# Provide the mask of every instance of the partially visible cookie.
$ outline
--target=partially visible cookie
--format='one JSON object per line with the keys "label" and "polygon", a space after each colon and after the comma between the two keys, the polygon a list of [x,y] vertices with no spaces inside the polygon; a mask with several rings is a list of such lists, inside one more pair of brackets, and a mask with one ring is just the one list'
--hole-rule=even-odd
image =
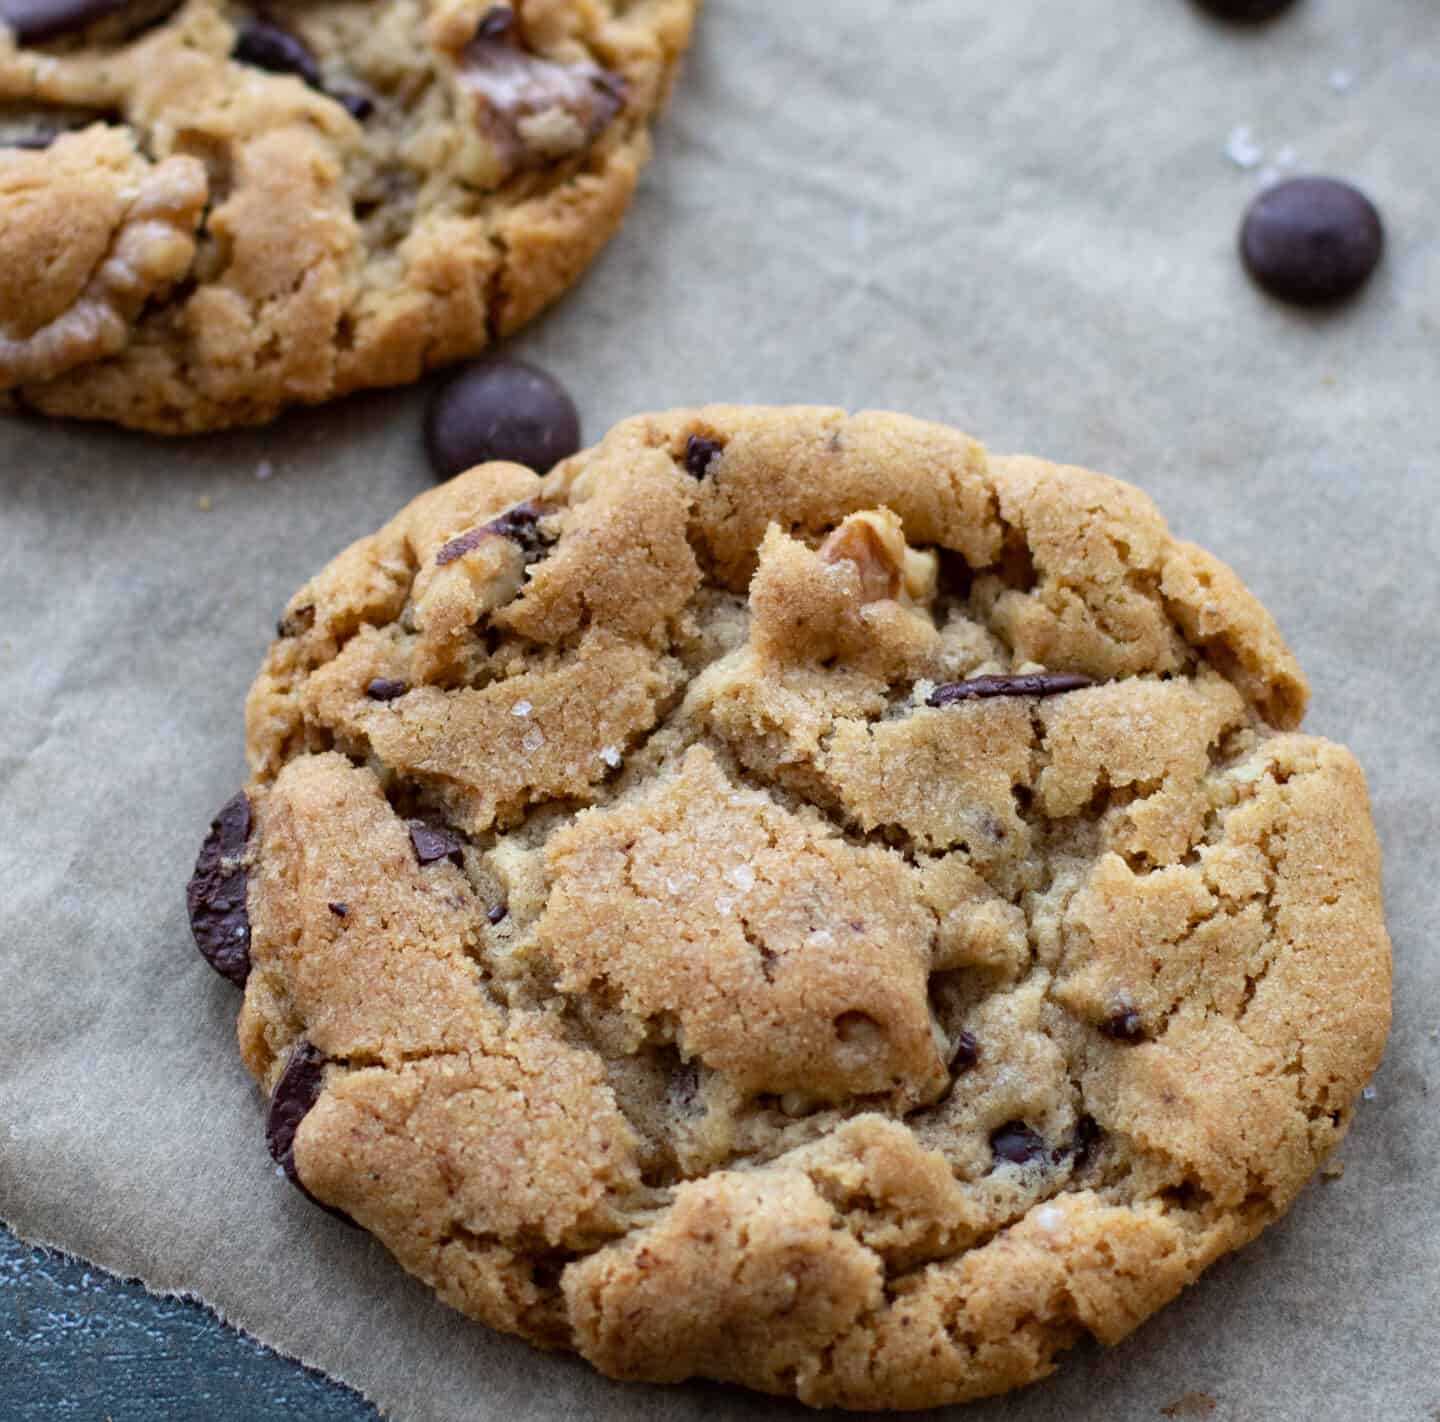
{"label": "partially visible cookie", "polygon": [[292,404],[320,402],[360,388],[405,383],[513,332],[572,284],[620,223],[649,148],[648,131],[688,39],[698,0],[291,0],[263,6],[220,0],[0,0],[0,387],[47,411],[172,433],[262,422]]}
{"label": "partially visible cookie", "polygon": [[1389,1026],[1389,954],[1364,777],[1344,748],[1297,731],[1307,689],[1271,619],[1225,565],[1173,536],[1143,493],[1099,474],[987,453],[960,433],[894,415],[717,407],[632,419],[543,478],[515,464],[487,464],[425,495],[337,558],[292,599],[248,703],[248,816],[227,805],[197,868],[201,950],[243,937],[249,948],[240,1050],[272,1102],[278,1158],[313,1197],[371,1230],[451,1304],[492,1326],[577,1352],[621,1379],[727,1379],[817,1405],[918,1408],[997,1392],[1038,1378],[1083,1334],[1112,1343],[1282,1213],[1344,1132]]}

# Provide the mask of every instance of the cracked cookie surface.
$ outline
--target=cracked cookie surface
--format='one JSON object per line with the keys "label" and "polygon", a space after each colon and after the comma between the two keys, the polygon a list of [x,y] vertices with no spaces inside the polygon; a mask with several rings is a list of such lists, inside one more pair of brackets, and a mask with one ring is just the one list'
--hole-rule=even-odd
{"label": "cracked cookie surface", "polygon": [[222,970],[245,983],[240,1050],[272,1102],[287,1168],[310,1195],[369,1229],[449,1303],[494,1327],[579,1353],[616,1378],[730,1380],[818,1405],[921,1408],[1030,1382],[1083,1334],[1115,1343],[1216,1259],[1280,1216],[1343,1132],[1389,1026],[1389,956],[1364,776],[1344,748],[1299,732],[1306,686],[1270,618],[1224,564],[1172,536],[1144,494],[1100,474],[987,453],[960,433],[896,415],[713,407],[632,419],[543,478],[515,465],[484,465],[417,499],[379,532],[347,549],[292,599],[246,708],[252,782],[218,819],[192,890],[208,957],[235,939]]}
{"label": "cracked cookie surface", "polygon": [[321,402],[358,389],[411,382],[427,369],[470,355],[522,326],[575,280],[620,223],[649,150],[648,125],[662,104],[700,0],[283,0],[264,6],[209,0],[170,5],[133,0],[0,0],[0,388],[47,412],[175,433],[263,422],[290,405]]}

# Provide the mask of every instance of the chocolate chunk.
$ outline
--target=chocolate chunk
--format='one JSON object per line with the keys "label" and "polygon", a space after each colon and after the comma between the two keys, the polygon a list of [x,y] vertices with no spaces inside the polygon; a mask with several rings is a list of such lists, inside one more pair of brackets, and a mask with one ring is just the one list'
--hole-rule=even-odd
{"label": "chocolate chunk", "polygon": [[1022,675],[984,676],[938,686],[927,698],[926,705],[937,708],[963,701],[1008,696],[1047,697],[1086,688],[1094,684],[1090,678],[1076,674],[1039,673]]}
{"label": "chocolate chunk", "polygon": [[347,916],[349,911],[348,903],[332,901],[328,903],[329,911],[337,917],[343,918]]}
{"label": "chocolate chunk", "polygon": [[273,1091],[267,1112],[265,1127],[266,1143],[270,1154],[290,1181],[313,1203],[344,1223],[354,1226],[355,1222],[345,1213],[318,1200],[300,1180],[294,1159],[294,1140],[300,1126],[321,1095],[327,1057],[302,1037],[292,1048],[285,1067]]}
{"label": "chocolate chunk", "polygon": [[1384,228],[1377,210],[1361,192],[1344,182],[1322,177],[1300,177],[1277,184],[1260,193],[1247,211],[1240,234],[1241,256],[1254,281],[1272,296],[1294,304],[1310,306],[1336,303],[1352,296],[1365,284],[1380,260],[1384,245]]}
{"label": "chocolate chunk", "polygon": [[622,76],[585,60],[564,65],[526,52],[514,8],[495,5],[485,14],[461,56],[456,76],[460,85],[476,97],[476,120],[492,140],[508,174],[552,163],[584,149],[623,108],[627,87]]}
{"label": "chocolate chunk", "polygon": [[508,916],[508,905],[502,901],[489,907],[486,915],[488,922],[492,925],[497,925]]}
{"label": "chocolate chunk", "polygon": [[1139,1013],[1131,1006],[1122,1003],[1116,1006],[1109,1017],[1101,1026],[1100,1030],[1106,1036],[1118,1041],[1132,1044],[1144,1040],[1144,1032],[1143,1023]]}
{"label": "chocolate chunk", "polygon": [[367,683],[365,694],[369,699],[382,702],[389,702],[404,696],[411,689],[406,681],[384,678],[373,678]]}
{"label": "chocolate chunk", "polygon": [[374,102],[368,96],[353,92],[332,92],[331,96],[357,121],[362,121],[371,116],[374,111]]}
{"label": "chocolate chunk", "polygon": [[540,553],[548,543],[538,526],[541,519],[552,510],[550,506],[533,500],[527,500],[503,513],[485,524],[469,530],[446,543],[436,555],[436,566],[443,566],[458,559],[473,550],[487,537],[498,536],[507,538],[518,545],[527,556]]}
{"label": "chocolate chunk", "polygon": [[553,376],[519,361],[484,361],[465,366],[438,388],[429,402],[424,423],[424,440],[435,476],[445,480],[475,465],[496,460],[514,461],[542,474],[580,448],[580,421],[573,400]]}
{"label": "chocolate chunk", "polygon": [[1203,8],[1219,18],[1242,23],[1256,23],[1274,18],[1293,5],[1293,0],[1198,0]]}
{"label": "chocolate chunk", "polygon": [[238,987],[244,987],[250,971],[250,926],[247,907],[248,874],[241,861],[252,826],[250,804],[243,791],[228,800],[213,822],[201,848],[185,894],[192,935],[201,954],[215,971]]}
{"label": "chocolate chunk", "polygon": [[461,840],[450,831],[430,825],[420,820],[410,820],[407,827],[414,852],[419,863],[423,866],[448,858],[458,867],[463,865],[463,846]]}
{"label": "chocolate chunk", "polygon": [[1084,1114],[1077,1121],[1075,1135],[1070,1147],[1070,1152],[1073,1158],[1073,1169],[1078,1171],[1086,1165],[1103,1135],[1101,1128],[1091,1114]]}
{"label": "chocolate chunk", "polygon": [[321,72],[315,57],[301,39],[268,19],[252,18],[245,23],[238,33],[231,56],[239,61],[274,73],[295,75],[313,88],[323,88]]}
{"label": "chocolate chunk", "polygon": [[132,0],[0,0],[0,19],[11,28],[21,44],[44,40],[82,28],[125,8]]}
{"label": "chocolate chunk", "polygon": [[952,1044],[950,1055],[950,1069],[957,1074],[967,1071],[976,1066],[980,1058],[980,1046],[975,1036],[967,1031],[962,1031]]}
{"label": "chocolate chunk", "polygon": [[1045,1144],[1041,1136],[1023,1122],[1011,1120],[1003,1125],[991,1134],[990,1143],[996,1164],[1010,1163],[1023,1165],[1046,1156]]}
{"label": "chocolate chunk", "polygon": [[688,473],[698,480],[704,478],[708,474],[710,466],[723,450],[723,445],[715,440],[697,435],[691,435],[687,441],[685,455],[685,466]]}

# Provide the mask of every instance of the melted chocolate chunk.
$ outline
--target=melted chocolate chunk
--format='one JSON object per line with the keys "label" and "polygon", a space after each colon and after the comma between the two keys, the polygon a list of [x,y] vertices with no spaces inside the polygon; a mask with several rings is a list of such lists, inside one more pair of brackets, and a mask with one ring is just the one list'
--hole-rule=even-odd
{"label": "melted chocolate chunk", "polygon": [[1293,304],[1311,306],[1337,303],[1354,295],[1365,284],[1380,261],[1384,246],[1384,228],[1377,210],[1361,192],[1346,183],[1322,177],[1300,177],[1274,185],[1261,193],[1251,205],[1242,224],[1240,247],[1243,262],[1257,284],[1274,297]]}
{"label": "melted chocolate chunk", "polygon": [[950,1056],[950,1069],[957,1074],[970,1070],[978,1064],[980,1057],[980,1045],[975,1036],[967,1031],[962,1031],[952,1044]]}
{"label": "melted chocolate chunk", "polygon": [[566,65],[526,52],[514,8],[496,5],[485,14],[461,55],[457,73],[458,82],[476,97],[476,119],[491,139],[509,173],[545,165],[581,152],[615,117],[624,105],[626,85],[622,75],[602,69],[587,59]]}
{"label": "melted chocolate chunk", "polygon": [[337,917],[343,918],[347,916],[349,911],[348,903],[332,901],[328,903],[329,911]]}
{"label": "melted chocolate chunk", "polygon": [[389,702],[404,696],[411,689],[406,681],[384,678],[373,678],[367,684],[365,692],[368,699],[383,702]]}
{"label": "melted chocolate chunk", "polygon": [[497,460],[516,462],[543,474],[580,448],[579,414],[571,397],[553,377],[534,367],[518,361],[483,361],[463,367],[436,390],[427,408],[424,424],[424,441],[436,478],[447,479],[475,465]]}
{"label": "melted chocolate chunk", "polygon": [[938,686],[927,698],[926,705],[937,708],[963,701],[1008,696],[1047,697],[1087,688],[1094,684],[1090,678],[1079,674],[1037,673],[1017,675],[984,676]]}
{"label": "melted chocolate chunk", "polygon": [[312,88],[323,89],[323,82],[319,66],[313,54],[301,39],[270,20],[256,17],[247,21],[239,30],[231,56],[239,61],[275,73],[296,75]]}
{"label": "melted chocolate chunk", "polygon": [[508,538],[519,546],[528,557],[542,551],[548,543],[538,528],[539,521],[551,510],[549,506],[533,500],[528,500],[513,507],[485,524],[469,530],[446,543],[436,555],[436,565],[442,566],[457,560],[477,547],[486,537],[497,536]]}
{"label": "melted chocolate chunk", "polygon": [[1292,6],[1294,0],[1198,0],[1203,8],[1222,19],[1244,23],[1256,23],[1274,18]]}
{"label": "melted chocolate chunk", "polygon": [[687,441],[684,461],[687,472],[698,480],[705,478],[713,461],[719,456],[724,446],[716,440],[692,434]]}
{"label": "melted chocolate chunk", "polygon": [[12,30],[21,44],[41,41],[82,28],[125,8],[132,0],[0,0],[0,17]]}
{"label": "melted chocolate chunk", "polygon": [[1143,1023],[1139,1013],[1131,1006],[1122,1003],[1116,1006],[1109,1017],[1101,1026],[1100,1030],[1106,1036],[1118,1041],[1132,1044],[1144,1040],[1144,1032]]}
{"label": "melted chocolate chunk", "polygon": [[508,904],[501,902],[493,905],[488,908],[486,916],[488,921],[491,925],[497,925],[508,916]]}
{"label": "melted chocolate chunk", "polygon": [[992,1133],[990,1143],[996,1164],[1010,1163],[1023,1165],[1044,1157],[1046,1153],[1045,1143],[1040,1135],[1021,1121],[1009,1121]]}
{"label": "melted chocolate chunk", "polygon": [[331,96],[357,121],[362,121],[371,116],[374,111],[374,102],[368,96],[353,92],[332,92]]}
{"label": "melted chocolate chunk", "polygon": [[248,874],[241,861],[252,826],[249,799],[241,791],[227,802],[213,822],[201,848],[185,894],[190,924],[196,946],[211,968],[238,987],[244,987],[250,971],[250,926],[247,907]]}
{"label": "melted chocolate chunk", "polygon": [[294,1141],[300,1125],[321,1095],[327,1057],[302,1037],[292,1048],[285,1067],[273,1091],[267,1112],[265,1127],[266,1143],[270,1154],[290,1181],[313,1203],[344,1223],[354,1226],[355,1222],[345,1213],[317,1199],[300,1180],[294,1159]]}
{"label": "melted chocolate chunk", "polygon": [[459,838],[448,830],[430,825],[420,820],[410,820],[407,826],[413,849],[419,863],[423,866],[431,864],[447,858],[458,867],[463,865],[463,845]]}
{"label": "melted chocolate chunk", "polygon": [[1094,1118],[1088,1114],[1083,1114],[1077,1122],[1075,1136],[1070,1146],[1070,1152],[1073,1157],[1073,1168],[1078,1171],[1086,1165],[1103,1135],[1101,1128]]}

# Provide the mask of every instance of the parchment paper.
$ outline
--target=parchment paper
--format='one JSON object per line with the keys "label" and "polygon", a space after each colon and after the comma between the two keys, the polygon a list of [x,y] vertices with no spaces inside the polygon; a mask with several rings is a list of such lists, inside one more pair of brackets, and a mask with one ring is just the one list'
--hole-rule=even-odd
{"label": "parchment paper", "polygon": [[[1222,1420],[1440,1417],[1440,1125],[1428,1094],[1440,1071],[1440,876],[1437,872],[1440,362],[1437,353],[1440,16],[1431,0],[1302,0],[1291,17],[1258,33],[1220,28],[1181,0],[712,0],[629,224],[581,287],[515,346],[573,386],[592,437],[631,411],[714,399],[888,407],[953,421],[1001,450],[1026,450],[1111,471],[1148,487],[1178,530],[1231,561],[1277,616],[1315,683],[1310,728],[1349,742],[1367,767],[1384,848],[1398,1015],[1387,1058],[1343,1151],[1344,1179],[1312,1185],[1289,1218],[1115,1350],[1081,1347],[1054,1381],[966,1412],[967,1422],[1149,1417],[1191,1392],[1214,1398]],[[436,1303],[370,1240],[328,1220],[269,1168],[259,1100],[233,1048],[237,995],[203,966],[189,944],[181,891],[209,817],[243,778],[241,701],[286,597],[305,577],[428,484],[417,436],[424,391],[410,389],[291,416],[266,431],[178,443],[20,418],[0,425],[0,1213],[15,1229],[167,1290],[194,1293],[261,1340],[330,1371],[403,1419],[798,1418],[803,1410],[718,1387],[626,1388],[468,1323]],[[1357,180],[1385,211],[1391,247],[1373,286],[1347,311],[1311,318],[1272,305],[1249,286],[1233,253],[1237,223],[1268,162]],[[1245,170],[1225,150],[1240,124],[1265,159]]]}

